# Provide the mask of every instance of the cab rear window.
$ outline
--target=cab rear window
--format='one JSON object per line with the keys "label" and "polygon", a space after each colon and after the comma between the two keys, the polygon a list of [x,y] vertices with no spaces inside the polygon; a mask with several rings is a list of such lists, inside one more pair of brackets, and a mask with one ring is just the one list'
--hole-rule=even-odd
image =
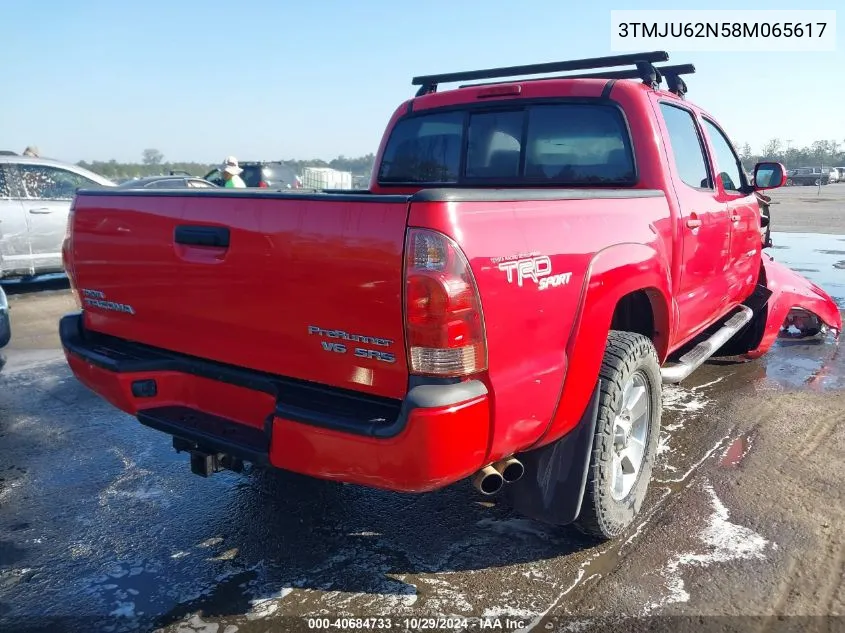
{"label": "cab rear window", "polygon": [[625,121],[617,108],[602,104],[562,104],[556,103],[509,109],[437,112],[411,116],[398,122],[390,135],[379,170],[379,182],[383,184],[431,185],[446,184],[529,184],[616,186],[635,184],[636,175],[630,137]]}

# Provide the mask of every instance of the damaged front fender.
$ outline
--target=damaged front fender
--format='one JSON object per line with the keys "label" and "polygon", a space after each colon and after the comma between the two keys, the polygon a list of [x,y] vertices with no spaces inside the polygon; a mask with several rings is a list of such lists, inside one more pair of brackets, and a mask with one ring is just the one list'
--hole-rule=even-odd
{"label": "damaged front fender", "polygon": [[758,346],[745,354],[750,358],[756,358],[766,353],[781,333],[784,328],[797,328],[800,334],[807,335],[815,334],[822,329],[821,324],[831,331],[838,341],[842,326],[842,318],[838,305],[824,290],[798,273],[775,261],[769,255],[763,255],[763,264],[767,287],[772,293],[766,307],[766,320],[762,337]]}

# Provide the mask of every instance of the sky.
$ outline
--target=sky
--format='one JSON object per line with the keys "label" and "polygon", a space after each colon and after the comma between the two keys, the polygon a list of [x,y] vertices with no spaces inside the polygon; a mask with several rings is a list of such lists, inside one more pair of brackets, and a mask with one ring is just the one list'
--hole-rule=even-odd
{"label": "sky", "polygon": [[[69,161],[94,160],[140,161],[144,148],[156,148],[170,161],[217,162],[232,154],[242,160],[309,159],[361,155],[376,151],[389,116],[402,101],[414,95],[411,78],[416,75],[615,54],[610,49],[611,9],[678,9],[678,2],[539,0],[426,0],[422,3],[376,0],[305,2],[225,2],[221,0],[147,0],[143,3],[88,0],[0,0],[0,40],[3,44],[0,148],[19,152],[32,143],[46,156]],[[670,52],[670,63],[695,63],[697,74],[687,77],[688,99],[715,115],[738,147],[747,141],[756,151],[775,136],[799,146],[822,140],[845,141],[845,43],[839,35],[836,52],[766,53]],[[707,9],[759,9],[757,2],[710,0]],[[842,9],[841,0],[814,0],[812,9]],[[765,9],[802,8],[800,3],[768,0]]]}

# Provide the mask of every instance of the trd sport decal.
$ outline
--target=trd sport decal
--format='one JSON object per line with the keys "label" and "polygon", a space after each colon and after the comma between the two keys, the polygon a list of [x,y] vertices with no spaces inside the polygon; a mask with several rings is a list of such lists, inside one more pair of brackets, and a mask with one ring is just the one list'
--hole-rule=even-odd
{"label": "trd sport decal", "polygon": [[498,269],[506,273],[508,283],[515,283],[521,288],[528,279],[536,283],[540,292],[555,287],[566,285],[571,281],[572,272],[553,274],[551,259],[546,255],[532,254],[532,256],[498,262]]}

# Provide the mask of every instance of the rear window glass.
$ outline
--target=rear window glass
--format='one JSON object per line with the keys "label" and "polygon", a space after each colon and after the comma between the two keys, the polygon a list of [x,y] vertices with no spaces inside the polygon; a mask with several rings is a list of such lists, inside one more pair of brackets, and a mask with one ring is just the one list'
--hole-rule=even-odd
{"label": "rear window glass", "polygon": [[285,166],[274,166],[270,167],[264,166],[263,173],[265,181],[272,183],[293,184],[295,180],[296,175],[293,169]]}
{"label": "rear window glass", "polygon": [[379,177],[382,182],[454,183],[458,180],[463,137],[464,112],[453,112],[419,116],[403,120],[397,124],[391,134],[380,168]]}
{"label": "rear window glass", "polygon": [[258,187],[261,180],[261,167],[257,165],[248,165],[242,167],[243,171],[240,175],[245,184],[249,187]]}
{"label": "rear window glass", "polygon": [[[521,109],[468,112],[464,111],[419,115],[399,122],[390,136],[379,172],[379,181],[383,183],[446,184],[493,182],[516,184],[524,183],[570,185],[632,185],[636,177],[630,137],[621,114],[616,108],[598,104],[533,105]],[[467,156],[462,168],[462,152]]]}

